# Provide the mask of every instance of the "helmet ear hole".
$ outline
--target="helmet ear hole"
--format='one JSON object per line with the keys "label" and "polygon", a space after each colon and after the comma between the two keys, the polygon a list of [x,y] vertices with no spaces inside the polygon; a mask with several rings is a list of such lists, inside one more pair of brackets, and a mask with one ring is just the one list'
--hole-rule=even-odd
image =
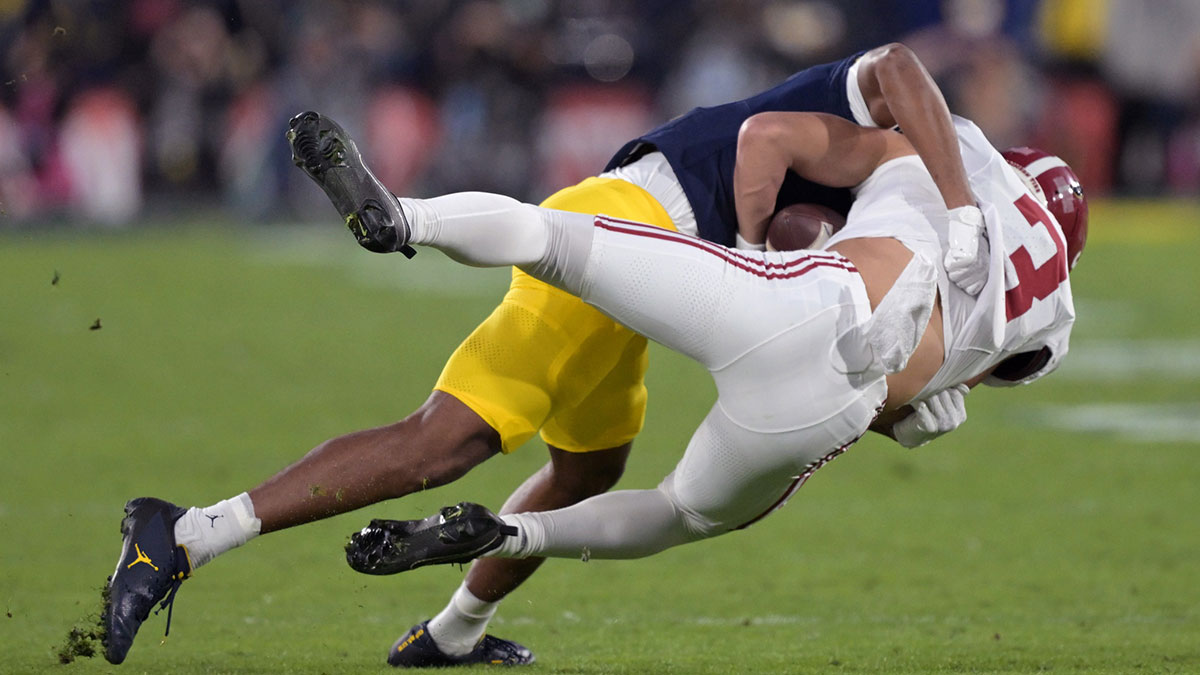
{"label": "helmet ear hole", "polygon": [[1043,203],[1059,224],[1066,241],[1068,266],[1073,269],[1086,243],[1088,219],[1087,202],[1078,175],[1060,158],[1040,150],[1026,147],[1006,149],[1002,154],[1034,195]]}

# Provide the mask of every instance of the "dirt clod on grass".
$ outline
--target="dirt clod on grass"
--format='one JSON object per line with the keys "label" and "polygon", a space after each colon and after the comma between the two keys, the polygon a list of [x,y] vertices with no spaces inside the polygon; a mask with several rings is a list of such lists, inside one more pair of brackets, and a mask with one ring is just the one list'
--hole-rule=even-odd
{"label": "dirt clod on grass", "polygon": [[76,626],[70,630],[65,641],[59,648],[57,652],[57,657],[60,663],[65,664],[71,663],[77,658],[92,658],[99,652],[102,637],[99,626],[87,627]]}
{"label": "dirt clod on grass", "polygon": [[72,627],[68,633],[66,638],[56,651],[57,660],[63,664],[68,664],[79,658],[90,658],[95,656],[103,650],[103,642],[105,635],[103,616],[111,596],[108,582],[100,590],[100,611],[89,616],[83,622]]}

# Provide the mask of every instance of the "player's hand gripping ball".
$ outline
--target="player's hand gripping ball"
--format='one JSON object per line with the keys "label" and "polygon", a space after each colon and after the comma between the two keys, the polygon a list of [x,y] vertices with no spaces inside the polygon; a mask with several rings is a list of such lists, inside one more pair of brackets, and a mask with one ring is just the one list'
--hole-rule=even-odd
{"label": "player's hand gripping ball", "polygon": [[817,204],[800,203],[784,207],[775,214],[769,224],[766,235],[766,245],[768,251],[788,251],[802,249],[818,249],[846,224],[845,217],[831,209]]}

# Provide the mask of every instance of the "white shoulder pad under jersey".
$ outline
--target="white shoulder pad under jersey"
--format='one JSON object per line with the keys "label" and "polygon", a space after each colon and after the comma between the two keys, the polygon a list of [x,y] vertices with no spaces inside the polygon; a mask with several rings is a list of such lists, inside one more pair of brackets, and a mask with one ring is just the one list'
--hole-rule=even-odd
{"label": "white shoulder pad under jersey", "polygon": [[985,217],[991,252],[989,279],[977,298],[972,298],[952,284],[944,290],[943,312],[947,349],[945,363],[919,398],[973,378],[1011,355],[1048,348],[1052,354],[1044,367],[1020,381],[1028,383],[1056,369],[1068,350],[1069,336],[1075,315],[1068,271],[1065,240],[1057,221],[1035,197],[975,124],[956,115],[954,119],[968,179]]}

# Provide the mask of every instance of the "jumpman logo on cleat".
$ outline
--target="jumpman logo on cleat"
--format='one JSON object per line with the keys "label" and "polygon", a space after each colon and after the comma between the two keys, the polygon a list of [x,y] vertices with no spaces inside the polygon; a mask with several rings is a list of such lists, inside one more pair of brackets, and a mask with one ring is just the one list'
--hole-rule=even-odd
{"label": "jumpman logo on cleat", "polygon": [[151,566],[155,571],[159,571],[159,567],[155,566],[149,557],[141,551],[139,546],[135,542],[135,550],[137,555],[134,561],[127,565],[127,569],[132,567],[139,562],[143,562]]}

